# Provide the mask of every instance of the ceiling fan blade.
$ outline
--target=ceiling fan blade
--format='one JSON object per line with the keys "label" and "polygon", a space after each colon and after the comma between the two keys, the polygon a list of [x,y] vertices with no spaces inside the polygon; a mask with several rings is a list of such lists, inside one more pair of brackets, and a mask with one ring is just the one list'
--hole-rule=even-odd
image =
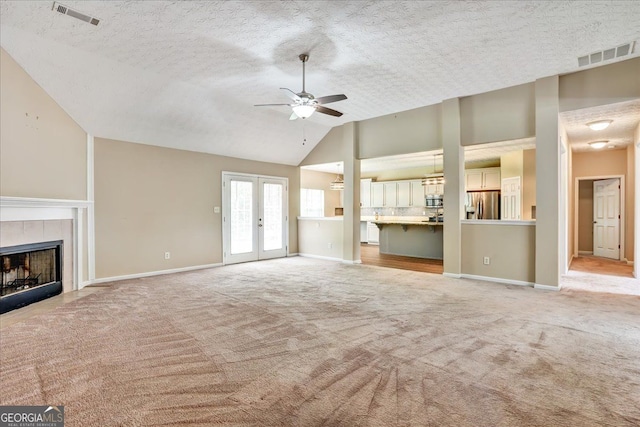
{"label": "ceiling fan blade", "polygon": [[285,94],[293,100],[297,102],[301,101],[301,99],[296,93],[291,90],[287,88],[280,88],[280,89],[285,91]]}
{"label": "ceiling fan blade", "polygon": [[315,99],[318,104],[326,104],[335,102],[348,99],[347,98],[347,96],[343,94],[338,94],[340,95],[323,96]]}
{"label": "ceiling fan blade", "polygon": [[290,106],[293,104],[289,104],[280,103],[276,104],[256,104],[253,106]]}
{"label": "ceiling fan blade", "polygon": [[295,112],[292,112],[291,116],[290,116],[289,120],[294,120],[298,119],[298,117]]}
{"label": "ceiling fan blade", "polygon": [[339,117],[343,115],[344,114],[340,112],[329,108],[318,105],[316,108],[316,111],[321,113],[330,115],[334,116]]}

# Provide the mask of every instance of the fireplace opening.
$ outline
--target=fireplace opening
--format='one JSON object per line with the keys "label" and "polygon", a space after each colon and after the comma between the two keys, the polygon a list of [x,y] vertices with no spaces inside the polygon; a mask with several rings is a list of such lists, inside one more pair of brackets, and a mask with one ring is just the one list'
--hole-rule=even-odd
{"label": "fireplace opening", "polygon": [[39,243],[0,248],[0,266],[1,272],[0,291],[0,314],[4,313],[62,293],[62,241],[52,241]]}

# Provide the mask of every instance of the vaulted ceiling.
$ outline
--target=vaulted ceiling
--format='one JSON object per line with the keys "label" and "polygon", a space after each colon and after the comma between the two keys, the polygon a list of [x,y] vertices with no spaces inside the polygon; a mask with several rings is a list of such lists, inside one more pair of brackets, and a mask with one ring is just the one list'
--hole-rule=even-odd
{"label": "vaulted ceiling", "polygon": [[[0,44],[86,131],[95,136],[285,164],[297,165],[333,126],[437,103],[446,99],[484,92],[578,70],[577,57],[640,39],[640,2],[632,1],[321,1],[61,1],[65,5],[101,20],[97,27],[52,10],[53,1],[1,1],[0,6]],[[302,90],[300,53],[308,53],[306,90],[317,96],[345,93],[349,99],[328,105],[344,113],[340,118],[316,114],[305,120],[289,121],[289,107],[254,107],[253,104],[290,102],[279,87]]]}

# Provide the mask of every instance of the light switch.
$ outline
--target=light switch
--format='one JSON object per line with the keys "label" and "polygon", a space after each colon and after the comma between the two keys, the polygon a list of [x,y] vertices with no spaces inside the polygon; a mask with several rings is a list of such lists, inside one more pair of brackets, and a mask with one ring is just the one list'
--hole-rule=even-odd
{"label": "light switch", "polygon": [[220,207],[216,206],[215,208],[214,206],[214,213],[218,213],[219,215],[220,211]]}

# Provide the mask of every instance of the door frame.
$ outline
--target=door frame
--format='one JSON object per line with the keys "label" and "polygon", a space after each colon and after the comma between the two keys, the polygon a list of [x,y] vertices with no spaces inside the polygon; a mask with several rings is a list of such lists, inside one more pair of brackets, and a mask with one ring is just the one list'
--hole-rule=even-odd
{"label": "door frame", "polygon": [[222,265],[228,265],[226,254],[230,244],[227,227],[225,227],[225,217],[226,207],[224,204],[225,198],[224,194],[225,190],[224,185],[226,176],[230,175],[235,176],[241,176],[258,179],[260,178],[284,180],[286,188],[285,187],[286,196],[284,199],[284,207],[283,212],[285,216],[284,232],[285,248],[285,253],[284,257],[288,257],[290,255],[289,250],[289,194],[288,189],[289,185],[289,181],[288,177],[247,173],[241,172],[221,171],[221,214],[222,254]]}
{"label": "door frame", "polygon": [[579,231],[578,227],[579,223],[579,187],[580,181],[592,181],[608,179],[619,179],[620,183],[620,228],[619,233],[620,249],[619,260],[627,261],[625,249],[626,222],[625,215],[626,196],[625,189],[625,175],[599,175],[595,176],[584,176],[575,178],[574,187],[574,228],[574,249],[573,258],[579,258],[578,243],[578,235]]}

